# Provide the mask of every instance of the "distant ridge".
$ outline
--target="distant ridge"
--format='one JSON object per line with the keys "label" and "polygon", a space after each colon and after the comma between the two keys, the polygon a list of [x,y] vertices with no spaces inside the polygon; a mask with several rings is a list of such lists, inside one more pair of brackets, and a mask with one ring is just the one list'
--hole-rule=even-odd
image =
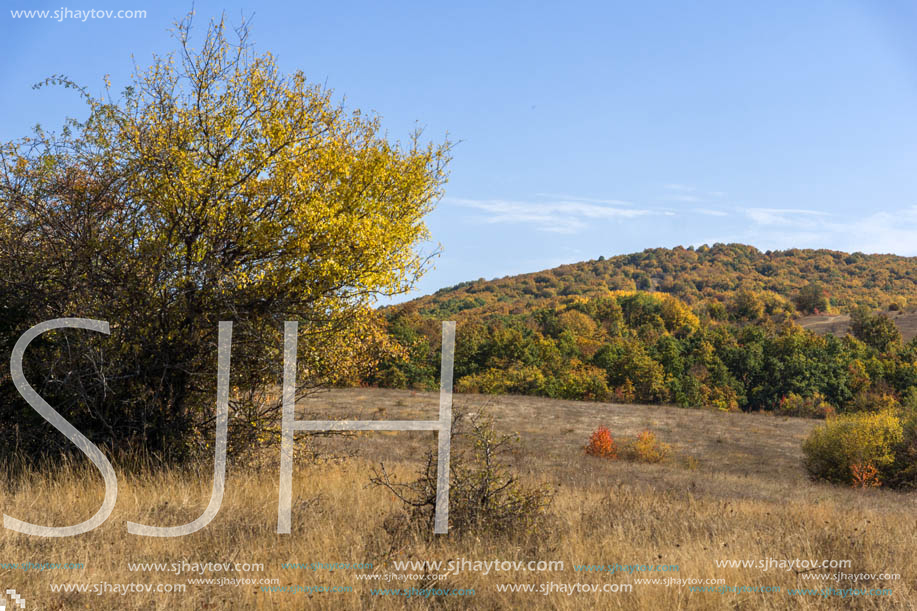
{"label": "distant ridge", "polygon": [[572,296],[596,296],[612,291],[641,290],[668,293],[690,304],[702,300],[728,301],[737,291],[748,290],[773,293],[792,301],[806,287],[817,286],[824,294],[831,309],[842,309],[853,305],[917,307],[917,258],[885,254],[848,253],[829,250],[795,249],[763,252],[750,245],[717,243],[711,246],[646,249],[641,252],[569,264],[546,270],[489,280],[468,281],[410,301],[408,307],[417,308],[420,314],[438,317],[520,312],[559,303]]}

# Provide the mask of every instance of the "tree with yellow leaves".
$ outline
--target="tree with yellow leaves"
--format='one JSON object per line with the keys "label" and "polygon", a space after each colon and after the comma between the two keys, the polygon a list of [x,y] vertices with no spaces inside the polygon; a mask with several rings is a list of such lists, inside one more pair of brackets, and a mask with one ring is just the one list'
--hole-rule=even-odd
{"label": "tree with yellow leaves", "polygon": [[[177,52],[155,58],[147,69],[137,69],[121,95],[114,95],[108,82],[102,96],[94,96],[62,76],[43,82],[76,89],[89,108],[85,121],[70,120],[59,134],[36,129],[33,136],[0,145],[0,262],[4,271],[0,284],[0,338],[5,351],[33,324],[57,317],[84,317],[111,321],[111,337],[71,330],[52,333],[30,347],[25,363],[27,378],[58,411],[96,442],[115,450],[143,447],[168,458],[180,458],[208,438],[214,415],[217,323],[233,320],[231,442],[240,448],[265,435],[277,407],[266,390],[280,382],[283,320],[300,321],[299,390],[348,379],[359,365],[369,363],[378,336],[370,307],[377,296],[404,293],[427,268],[431,253],[422,251],[429,236],[423,221],[443,192],[451,144],[422,143],[419,131],[403,146],[382,136],[380,120],[334,104],[331,92],[307,81],[304,73],[282,74],[269,53],[257,54],[248,40],[247,26],[229,30],[223,20],[211,22],[198,48],[193,45],[190,16],[176,25]],[[8,379],[0,380],[0,436],[16,434],[20,449],[49,449],[48,437]]]}

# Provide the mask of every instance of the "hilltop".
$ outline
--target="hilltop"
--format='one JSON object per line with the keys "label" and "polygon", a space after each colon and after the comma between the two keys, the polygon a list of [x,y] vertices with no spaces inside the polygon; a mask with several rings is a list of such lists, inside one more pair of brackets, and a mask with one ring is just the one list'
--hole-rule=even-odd
{"label": "hilltop", "polygon": [[[690,305],[706,299],[726,303],[739,291],[749,291],[773,294],[799,306],[800,299],[820,292],[829,311],[840,311],[855,305],[897,309],[917,305],[917,258],[882,254],[847,253],[829,250],[794,249],[763,252],[752,246],[740,244],[715,244],[711,246],[648,249],[641,252],[569,264],[546,270],[495,279],[463,282],[409,302],[423,315],[439,318],[496,313],[517,313],[557,304],[572,296],[593,297],[607,295],[609,291],[646,291],[670,294]],[[811,313],[818,304],[809,301],[799,313]]]}

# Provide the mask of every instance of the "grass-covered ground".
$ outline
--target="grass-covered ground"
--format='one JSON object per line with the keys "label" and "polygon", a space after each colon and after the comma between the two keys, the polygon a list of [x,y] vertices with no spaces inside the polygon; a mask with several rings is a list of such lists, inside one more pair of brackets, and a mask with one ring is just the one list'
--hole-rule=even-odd
{"label": "grass-covered ground", "polygon": [[[167,526],[197,518],[210,496],[212,465],[203,464],[198,471],[159,471],[148,475],[121,475],[117,508],[105,524],[89,534],[66,539],[43,539],[0,531],[0,562],[83,563],[83,569],[0,570],[3,589],[15,588],[33,609],[383,609],[435,607],[450,609],[818,609],[827,608],[908,609],[917,607],[917,495],[878,489],[859,491],[810,482],[803,469],[800,444],[816,421],[751,414],[729,414],[676,408],[559,401],[534,398],[455,395],[456,408],[476,408],[486,404],[500,431],[520,433],[520,443],[508,461],[526,484],[551,486],[556,492],[543,532],[509,538],[488,534],[426,538],[401,523],[402,505],[384,488],[368,486],[371,468],[383,460],[387,468],[407,478],[423,464],[423,452],[433,448],[433,433],[379,433],[305,440],[294,478],[293,534],[276,535],[278,458],[274,450],[231,468],[221,511],[209,526],[190,536],[155,540],[127,534],[125,521]],[[80,465],[9,480],[0,495],[4,514],[48,525],[68,525],[94,514],[102,497],[102,478],[94,471]],[[438,394],[351,388],[322,393],[302,402],[301,418],[436,419]],[[368,582],[355,576],[363,573],[390,574],[399,560],[540,560],[565,562],[563,572],[465,571],[441,581]],[[187,584],[202,575],[130,570],[129,563],[182,563],[263,563],[264,571],[207,572],[203,578],[278,578],[280,585],[351,587],[353,592],[301,593],[264,592],[260,585]],[[667,462],[647,464],[585,456],[583,446],[598,425],[607,425],[619,442],[649,428],[674,449]],[[811,581],[795,570],[717,567],[715,561],[770,559],[851,560],[850,567],[808,573],[897,573],[901,580],[877,579],[866,583]],[[185,593],[53,593],[49,584],[100,583],[186,584]],[[635,583],[635,578],[724,579],[723,585],[781,587],[780,593],[697,593],[685,586]],[[634,584],[631,593],[499,593],[499,584]],[[371,595],[371,588],[412,587],[475,589],[475,596],[427,598]],[[892,588],[892,596],[789,596],[788,588]],[[574,565],[678,565],[678,572],[627,574],[575,572]],[[373,563],[373,570],[281,568],[287,563]],[[325,458],[307,460],[312,449]]]}

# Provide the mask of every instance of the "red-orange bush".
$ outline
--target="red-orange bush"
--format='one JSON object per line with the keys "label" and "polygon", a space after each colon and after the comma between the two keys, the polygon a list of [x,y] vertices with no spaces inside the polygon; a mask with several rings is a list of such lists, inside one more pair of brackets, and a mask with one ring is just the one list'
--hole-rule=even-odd
{"label": "red-orange bush", "polygon": [[878,471],[876,467],[870,463],[865,464],[851,464],[852,486],[855,488],[871,488],[881,486]]}
{"label": "red-orange bush", "polygon": [[609,429],[604,426],[599,426],[592,434],[588,443],[585,448],[586,454],[607,458],[617,458],[617,447]]}

